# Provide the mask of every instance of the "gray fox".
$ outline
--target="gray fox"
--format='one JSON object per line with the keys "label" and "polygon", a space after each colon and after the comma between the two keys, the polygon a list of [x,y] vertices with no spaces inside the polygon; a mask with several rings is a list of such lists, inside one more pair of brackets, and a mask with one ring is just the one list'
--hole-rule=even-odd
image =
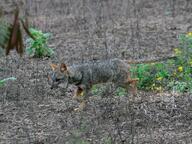
{"label": "gray fox", "polygon": [[73,98],[74,98],[81,102],[80,107],[74,110],[80,110],[84,109],[86,101],[88,97],[88,93],[92,86],[92,85],[102,83],[113,82],[116,86],[125,88],[126,90],[130,89],[132,95],[135,95],[137,91],[136,88],[136,83],[138,79],[133,79],[131,78],[130,69],[130,65],[124,61],[119,59],[109,59],[111,60],[97,61],[90,63],[85,63],[77,65],[73,65],[68,67],[66,64],[62,63],[59,65],[52,64],[50,65],[53,71],[53,73],[52,74],[48,76],[49,82],[52,86],[53,87],[57,86],[61,83],[63,84],[65,88],[67,88],[69,84],[73,84],[77,86],[77,90],[76,93]]}
{"label": "gray fox", "polygon": [[[65,88],[67,88],[69,84],[73,84],[77,86],[77,90],[76,93],[73,98],[77,99],[81,102],[80,107],[74,110],[81,110],[84,108],[88,94],[89,90],[91,89],[92,85],[102,83],[112,82],[113,83],[118,87],[122,87],[131,92],[132,96],[136,95],[137,91],[137,89],[136,85],[138,80],[137,78],[133,79],[131,78],[130,69],[130,64],[145,63],[150,63],[175,58],[175,56],[170,56],[164,58],[147,60],[131,61],[124,60],[118,59],[117,58],[108,60],[91,62],[89,63],[85,63],[77,65],[73,65],[68,67],[66,64],[62,63],[59,65],[51,64],[51,69],[52,67],[53,72],[52,74],[48,76],[49,82],[50,83],[52,87],[58,86],[61,82],[63,84]],[[84,93],[83,99],[81,99],[83,94]]]}

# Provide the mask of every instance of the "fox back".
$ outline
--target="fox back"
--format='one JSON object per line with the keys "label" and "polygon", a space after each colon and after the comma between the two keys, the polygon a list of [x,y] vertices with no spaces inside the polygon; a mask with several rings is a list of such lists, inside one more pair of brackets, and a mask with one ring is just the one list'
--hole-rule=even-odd
{"label": "fox back", "polygon": [[[89,97],[88,93],[92,86],[92,85],[102,83],[113,82],[117,86],[118,86],[122,87],[126,89],[130,89],[133,96],[136,94],[136,85],[137,79],[131,79],[130,76],[130,71],[129,73],[130,68],[129,64],[122,60],[118,59],[112,59],[108,60],[102,61],[97,61],[90,63],[85,63],[77,65],[67,66],[63,63],[59,65],[51,64],[51,69],[52,67],[53,71],[48,77],[49,78],[49,82],[52,86],[53,87],[60,85],[58,84],[63,84],[66,89],[69,83],[77,86],[77,90],[75,96],[74,94],[73,98],[81,102],[78,108],[74,109],[75,111],[79,111],[83,110],[86,104],[87,98]],[[79,96],[84,96],[82,97]]]}
{"label": "fox back", "polygon": [[79,85],[83,85],[86,87],[91,87],[91,85],[95,84],[111,82],[115,83],[121,86],[122,85],[130,78],[130,74],[129,72],[130,68],[129,65],[122,60],[118,59],[110,59],[110,60],[91,62],[93,63],[85,63],[77,65],[73,65],[68,67],[64,64],[62,64],[59,66],[55,65],[51,65],[53,72],[49,77],[51,81],[52,85],[57,85],[60,83],[65,83],[66,87],[69,84]]}

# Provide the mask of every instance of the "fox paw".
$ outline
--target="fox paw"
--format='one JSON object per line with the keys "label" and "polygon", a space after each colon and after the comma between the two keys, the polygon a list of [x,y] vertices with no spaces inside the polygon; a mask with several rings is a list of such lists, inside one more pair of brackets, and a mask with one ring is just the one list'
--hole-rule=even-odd
{"label": "fox paw", "polygon": [[80,112],[84,110],[84,108],[80,107],[76,108],[74,108],[75,113],[76,112]]}
{"label": "fox paw", "polygon": [[81,103],[78,108],[75,108],[74,111],[77,112],[83,111],[86,105],[86,102],[84,101],[82,102]]}
{"label": "fox paw", "polygon": [[75,113],[76,112],[78,112],[83,111],[79,108],[74,108]]}

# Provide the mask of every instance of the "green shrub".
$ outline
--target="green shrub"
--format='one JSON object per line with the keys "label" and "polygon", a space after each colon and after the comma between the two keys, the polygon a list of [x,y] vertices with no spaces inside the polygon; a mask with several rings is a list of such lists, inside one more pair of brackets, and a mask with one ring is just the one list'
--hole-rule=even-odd
{"label": "green shrub", "polygon": [[135,66],[133,66],[131,70],[132,74],[136,75],[137,78],[139,78],[138,89],[147,90],[154,90],[161,91],[163,88],[166,82],[166,80],[169,76],[170,75],[169,72],[165,67],[164,63],[152,63],[150,64],[139,64]]}
{"label": "green shrub", "polygon": [[179,48],[174,48],[174,53],[176,54],[177,58],[174,62],[173,64],[174,70],[171,76],[169,84],[169,88],[175,91],[182,92],[191,92],[192,90],[191,82],[192,80],[192,32],[190,32],[186,34],[181,34],[179,37],[179,43],[180,41]]}
{"label": "green shrub", "polygon": [[192,32],[188,32],[190,33],[180,35],[179,37],[179,41],[180,43],[179,48],[175,48],[174,50],[175,56],[176,54],[176,59],[169,60],[165,62],[154,63],[148,64],[143,64],[133,65],[131,68],[131,73],[135,75],[133,76],[139,78],[138,88],[144,90],[154,90],[158,91],[167,90],[171,90],[179,92],[192,92]]}
{"label": "green shrub", "polygon": [[54,53],[52,49],[48,47],[48,40],[50,36],[50,33],[43,33],[42,31],[34,29],[35,28],[31,28],[29,29],[31,33],[35,38],[35,40],[31,39],[33,38],[29,38],[26,40],[27,46],[26,51],[29,56],[32,57],[49,57],[53,55]]}
{"label": "green shrub", "polygon": [[126,96],[126,94],[127,94],[125,89],[120,87],[118,87],[115,92],[115,95],[118,96]]}
{"label": "green shrub", "polygon": [[104,86],[97,85],[93,85],[91,89],[92,94],[95,95],[101,95],[104,90]]}
{"label": "green shrub", "polygon": [[3,87],[7,81],[12,80],[16,80],[16,78],[14,77],[11,77],[7,78],[0,80],[0,87]]}

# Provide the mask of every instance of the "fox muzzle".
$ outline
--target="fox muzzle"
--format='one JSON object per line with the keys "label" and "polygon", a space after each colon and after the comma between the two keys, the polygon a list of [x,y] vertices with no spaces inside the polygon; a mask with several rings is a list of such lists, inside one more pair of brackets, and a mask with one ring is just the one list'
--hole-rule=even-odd
{"label": "fox muzzle", "polygon": [[66,81],[64,77],[60,78],[57,78],[56,74],[54,73],[50,74],[48,74],[48,84],[51,85],[51,89],[56,88],[59,86],[64,87],[62,88],[67,88],[68,86],[68,81]]}

